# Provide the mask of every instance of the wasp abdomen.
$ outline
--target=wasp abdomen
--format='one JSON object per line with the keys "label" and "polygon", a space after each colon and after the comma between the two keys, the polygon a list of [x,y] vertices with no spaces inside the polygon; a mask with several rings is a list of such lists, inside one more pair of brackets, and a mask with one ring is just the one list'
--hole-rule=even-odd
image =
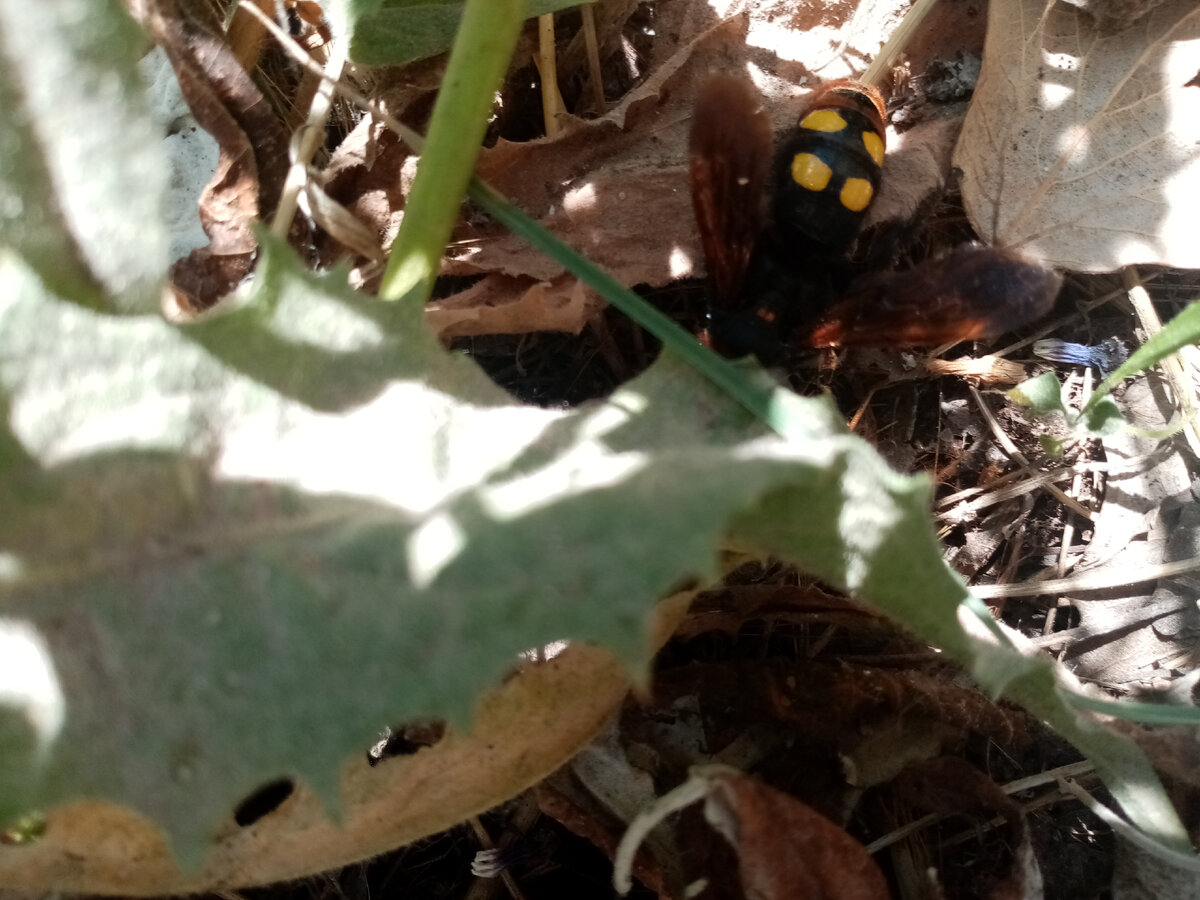
{"label": "wasp abdomen", "polygon": [[813,96],[796,125],[782,140],[776,154],[772,198],[772,223],[778,243],[802,251],[814,246],[837,253],[845,251],[857,235],[866,212],[879,187],[885,147],[882,98],[875,88],[845,79],[828,84]]}

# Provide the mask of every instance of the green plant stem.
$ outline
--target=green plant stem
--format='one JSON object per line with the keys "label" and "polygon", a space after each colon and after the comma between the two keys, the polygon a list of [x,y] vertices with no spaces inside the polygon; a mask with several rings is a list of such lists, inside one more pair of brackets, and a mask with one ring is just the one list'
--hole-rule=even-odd
{"label": "green plant stem", "polygon": [[786,437],[789,429],[789,416],[779,406],[779,391],[749,377],[743,368],[719,356],[700,344],[695,337],[579,253],[561,242],[486,183],[474,178],[469,187],[469,196],[498,221],[561,264],[625,314],[662,342],[664,347],[698,370],[776,432]]}
{"label": "green plant stem", "polygon": [[426,141],[405,208],[404,216],[381,283],[379,297],[392,300],[403,297],[413,304],[424,304],[429,296],[477,158],[492,107],[494,93],[507,66],[525,14],[526,0],[467,0],[432,116]]}

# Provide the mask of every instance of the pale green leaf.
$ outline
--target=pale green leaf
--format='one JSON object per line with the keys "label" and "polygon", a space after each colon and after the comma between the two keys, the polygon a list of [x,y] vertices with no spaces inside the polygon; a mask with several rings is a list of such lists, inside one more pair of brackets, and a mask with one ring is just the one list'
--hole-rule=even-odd
{"label": "pale green leaf", "polygon": [[135,62],[145,43],[118,0],[57,0],[49,3],[0,0],[0,105],[6,122],[0,132],[0,255],[7,246],[53,290],[77,302],[100,309],[147,309],[154,301],[166,267],[167,239],[161,213],[167,173],[157,134],[149,116]]}
{"label": "pale green leaf", "polygon": [[1048,372],[1025,381],[1008,391],[1007,396],[1016,403],[1029,407],[1038,415],[1046,415],[1052,412],[1057,412],[1067,415],[1067,411],[1062,402],[1061,393],[1062,388],[1058,378],[1052,373]]}
{"label": "pale green leaf", "polygon": [[[443,52],[451,46],[466,0],[364,0],[352,0],[343,7],[351,36],[350,56],[357,63],[376,66],[395,65]],[[579,5],[575,0],[529,0],[526,15],[532,17]]]}
{"label": "pale green leaf", "polygon": [[1095,403],[1089,403],[1084,412],[1081,420],[1083,425],[1090,434],[1100,437],[1105,437],[1116,433],[1126,426],[1124,418],[1119,407],[1110,395],[1105,395]]}
{"label": "pale green leaf", "polygon": [[[898,491],[914,516],[925,494],[885,468],[864,443],[844,433],[825,401],[788,401],[811,424],[804,436],[785,443],[688,370],[667,358],[607,400],[569,413],[514,406],[465,359],[446,355],[416,315],[298,271],[287,250],[266,245],[258,298],[239,311],[180,328],[152,316],[117,319],[46,298],[28,280],[0,306],[0,381],[11,408],[0,539],[5,552],[0,615],[44,641],[59,716],[41,720],[39,750],[16,746],[0,765],[35,787],[31,796],[0,797],[0,816],[85,795],[113,799],[164,825],[185,860],[197,861],[212,829],[249,790],[274,777],[299,777],[333,805],[339,764],[367,747],[383,724],[419,715],[465,716],[478,692],[498,679],[521,650],[562,638],[599,642],[642,667],[646,614],[656,600],[684,579],[714,577],[720,539],[731,518],[780,485],[795,485],[812,511],[842,509],[849,522],[868,523],[880,499]],[[831,530],[800,557],[842,583],[855,583],[891,530],[889,511],[878,529]],[[30,719],[29,703],[0,721]]]}
{"label": "pale green leaf", "polygon": [[1052,435],[1043,434],[1039,436],[1039,445],[1048,458],[1057,460],[1063,458],[1065,445],[1062,439]]}
{"label": "pale green leaf", "polygon": [[[846,433],[828,403],[779,392],[797,426],[782,440],[670,356],[602,402],[565,413],[514,406],[466,360],[445,354],[415,312],[346,291],[336,274],[322,278],[300,271],[289,251],[266,242],[257,297],[240,310],[180,328],[153,317],[114,318],[50,299],[27,278],[0,301],[0,387],[8,397],[10,433],[3,438],[0,621],[35,651],[25,672],[0,669],[0,771],[24,793],[0,795],[0,817],[89,795],[126,805],[164,826],[183,862],[198,863],[217,825],[250,790],[278,776],[301,779],[335,812],[337,772],[346,758],[363,752],[384,724],[424,714],[464,718],[478,692],[498,679],[523,649],[564,638],[602,643],[639,668],[646,665],[646,613],[674,584],[713,577],[721,539],[727,532],[874,601],[960,660],[993,659],[975,674],[1018,697],[1095,755],[1100,768],[1140,787],[1139,823],[1164,809],[1140,756],[1121,739],[1081,726],[1054,696],[1050,663],[1006,665],[956,618],[964,587],[942,562],[928,517],[929,481],[894,474],[864,442]],[[24,674],[43,671],[34,694]]]}

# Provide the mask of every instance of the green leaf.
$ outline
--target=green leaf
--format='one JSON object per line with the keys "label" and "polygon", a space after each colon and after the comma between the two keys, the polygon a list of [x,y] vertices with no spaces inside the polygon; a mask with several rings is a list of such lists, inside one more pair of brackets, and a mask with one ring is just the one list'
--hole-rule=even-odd
{"label": "green leaf", "polygon": [[1016,403],[1029,407],[1037,414],[1044,415],[1054,412],[1061,412],[1065,417],[1069,415],[1061,397],[1062,388],[1058,378],[1052,373],[1048,372],[1023,382],[1007,392],[1007,396]]}
{"label": "green leaf", "polygon": [[43,279],[49,288],[78,303],[109,310],[147,309],[155,303],[166,265],[167,239],[161,213],[167,173],[160,152],[160,139],[145,108],[144,92],[134,63],[144,46],[142,37],[117,0],[58,0],[52,3],[26,3],[19,0],[0,0],[0,109],[4,109],[5,125],[0,131],[0,256],[8,248]]}
{"label": "green leaf", "polygon": [[[422,715],[466,716],[477,693],[500,677],[521,650],[565,637],[612,647],[635,667],[645,666],[644,620],[655,602],[683,579],[715,577],[719,543],[731,518],[783,484],[803,488],[806,505],[867,521],[881,497],[911,491],[910,481],[888,472],[864,443],[848,435],[825,401],[787,399],[808,423],[807,435],[785,443],[699,377],[668,357],[606,401],[568,413],[516,407],[466,360],[445,353],[415,314],[300,271],[290,252],[267,242],[258,297],[242,310],[179,328],[152,316],[117,319],[51,300],[18,273],[0,311],[0,384],[11,405],[8,457],[2,470],[4,579],[0,584],[0,618],[29,630],[42,644],[60,717],[5,752],[0,769],[31,788],[21,797],[0,796],[0,818],[82,796],[104,797],[133,808],[165,827],[184,861],[198,861],[215,826],[246,793],[271,778],[299,777],[335,807],[338,766],[367,747],[383,724]],[[867,567],[858,528],[853,545],[815,544],[802,558],[847,582]],[[1,682],[4,727],[31,720],[29,704],[14,709]],[[842,472],[856,473],[850,499],[840,497]]]}
{"label": "green leaf", "polygon": [[1086,415],[1092,406],[1100,403],[1116,385],[1125,379],[1149,368],[1183,347],[1200,342],[1200,301],[1193,301],[1173,319],[1135,351],[1126,362],[1104,380],[1096,389],[1084,410]]}
{"label": "green leaf", "polygon": [[352,294],[338,277],[304,273],[288,250],[266,240],[257,298],[236,312],[177,328],[156,317],[113,318],[53,300],[19,272],[2,273],[17,288],[0,300],[0,384],[10,408],[0,471],[1,623],[26,635],[44,688],[34,696],[21,672],[0,668],[0,772],[23,792],[0,795],[0,821],[86,795],[122,803],[165,827],[184,863],[198,863],[216,827],[251,789],[278,777],[300,778],[336,812],[338,768],[369,745],[383,724],[423,715],[465,717],[479,691],[496,682],[521,650],[565,638],[610,646],[638,670],[646,666],[645,619],[656,600],[684,579],[711,580],[725,533],[777,554],[880,605],[963,662],[991,658],[975,675],[1012,693],[1098,754],[1098,764],[1139,785],[1130,815],[1162,812],[1145,760],[1121,738],[1079,727],[1055,694],[1049,662],[1031,662],[966,632],[956,613],[966,589],[942,562],[928,517],[929,480],[896,475],[864,442],[846,433],[830,404],[777,391],[794,424],[785,441],[669,355],[606,400],[567,413],[514,406],[466,360],[444,352],[413,310]]}
{"label": "green leaf", "polygon": [[[345,14],[350,30],[350,56],[356,63],[378,66],[396,65],[443,52],[451,47],[466,0],[362,0],[345,4]],[[527,0],[526,18],[580,5],[578,0]]]}
{"label": "green leaf", "polygon": [[1065,442],[1056,436],[1043,434],[1039,436],[1039,443],[1044,453],[1051,459],[1062,459],[1064,455]]}
{"label": "green leaf", "polygon": [[1081,418],[1081,422],[1090,434],[1100,437],[1105,437],[1118,433],[1126,424],[1119,407],[1110,395],[1105,395],[1096,402],[1087,404]]}
{"label": "green leaf", "polygon": [[[944,565],[928,513],[932,487],[925,477],[904,477],[891,472],[875,453],[851,451],[835,455],[819,476],[837,486],[804,484],[776,488],[755,509],[737,518],[731,528],[734,535],[862,597],[965,666],[988,694],[1006,697],[1046,721],[1090,758],[1129,818],[1160,843],[1179,849],[1190,847],[1186,833],[1147,759],[1132,741],[1104,727],[1064,702],[1052,660],[1020,652],[1005,635],[1003,643],[995,637],[1000,628],[977,600],[973,604],[961,579]],[[980,622],[980,608],[988,624]]]}

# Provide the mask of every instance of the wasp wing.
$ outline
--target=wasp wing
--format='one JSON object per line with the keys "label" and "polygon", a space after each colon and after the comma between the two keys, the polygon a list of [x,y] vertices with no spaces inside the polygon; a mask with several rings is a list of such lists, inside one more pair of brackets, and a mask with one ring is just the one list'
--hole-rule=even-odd
{"label": "wasp wing", "polygon": [[749,263],[766,214],[765,187],[772,166],[773,146],[770,120],[762,106],[762,96],[747,78],[731,75],[713,75],[701,86],[695,106],[689,144],[689,164],[694,210],[715,304],[730,304],[738,300]]}
{"label": "wasp wing", "polygon": [[907,271],[869,278],[855,285],[831,308],[811,336],[811,346],[913,346],[992,338],[1041,318],[1052,308],[1063,279],[1055,270],[1009,251],[977,245],[967,245]]}

